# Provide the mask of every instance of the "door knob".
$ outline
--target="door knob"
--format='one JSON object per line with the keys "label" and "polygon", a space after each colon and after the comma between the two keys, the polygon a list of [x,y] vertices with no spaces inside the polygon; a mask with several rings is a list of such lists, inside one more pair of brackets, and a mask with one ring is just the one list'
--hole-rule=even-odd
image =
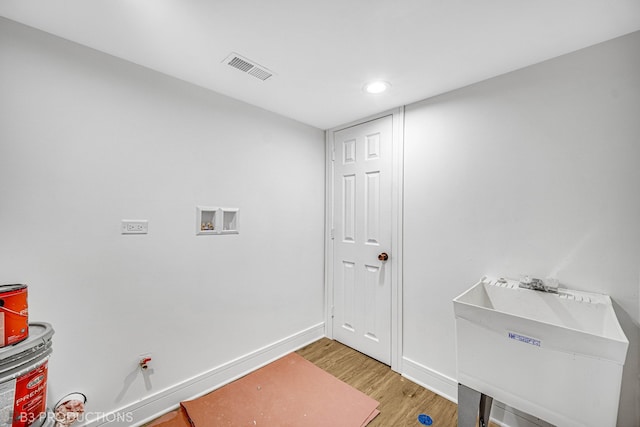
{"label": "door knob", "polygon": [[378,259],[381,261],[387,261],[389,257],[387,253],[383,252],[378,255]]}

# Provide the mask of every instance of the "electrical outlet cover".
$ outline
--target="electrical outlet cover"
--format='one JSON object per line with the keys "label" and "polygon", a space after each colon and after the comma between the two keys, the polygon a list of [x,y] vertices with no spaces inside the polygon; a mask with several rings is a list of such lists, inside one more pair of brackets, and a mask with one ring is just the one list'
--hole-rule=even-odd
{"label": "electrical outlet cover", "polygon": [[121,220],[121,234],[148,234],[148,220]]}

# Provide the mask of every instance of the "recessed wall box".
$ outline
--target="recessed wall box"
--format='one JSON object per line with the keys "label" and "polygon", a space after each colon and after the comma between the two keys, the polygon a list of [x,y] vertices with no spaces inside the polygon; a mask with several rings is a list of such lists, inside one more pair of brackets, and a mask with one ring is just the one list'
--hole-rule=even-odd
{"label": "recessed wall box", "polygon": [[216,220],[219,219],[219,215],[217,215],[219,208],[215,207],[209,207],[197,206],[196,231],[196,235],[214,234],[219,233],[220,227],[216,227]]}
{"label": "recessed wall box", "polygon": [[238,234],[239,214],[239,209],[235,208],[221,208],[222,216],[222,228],[221,232],[224,234]]}
{"label": "recessed wall box", "polygon": [[196,225],[196,235],[203,235],[238,234],[239,214],[239,208],[229,208],[211,207],[197,206]]}

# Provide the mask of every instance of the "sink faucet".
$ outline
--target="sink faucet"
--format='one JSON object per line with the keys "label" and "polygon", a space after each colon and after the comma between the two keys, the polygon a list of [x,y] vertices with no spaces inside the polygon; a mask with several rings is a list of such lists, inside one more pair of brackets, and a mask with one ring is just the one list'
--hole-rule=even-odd
{"label": "sink faucet", "polygon": [[519,287],[522,288],[534,290],[543,292],[552,293],[558,293],[557,287],[549,286],[544,284],[543,280],[535,278],[529,278],[528,276],[524,278],[519,282]]}

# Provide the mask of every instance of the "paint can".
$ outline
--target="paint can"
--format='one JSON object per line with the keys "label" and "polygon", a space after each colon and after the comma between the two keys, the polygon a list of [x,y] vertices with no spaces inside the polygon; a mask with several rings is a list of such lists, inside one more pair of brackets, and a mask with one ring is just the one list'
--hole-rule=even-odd
{"label": "paint can", "polygon": [[28,315],[27,286],[20,284],[13,284],[11,285],[0,285],[0,347],[12,345],[27,339],[29,333],[28,326]]}
{"label": "paint can", "polygon": [[15,427],[38,427],[43,425],[47,417],[47,392],[48,362],[52,349],[52,338],[54,331],[49,323],[31,323],[30,328],[30,333],[28,338],[13,346],[0,348],[0,412],[0,426]]}
{"label": "paint can", "polygon": [[54,405],[54,411],[55,427],[69,427],[77,421],[82,418],[85,411],[85,405],[87,401],[86,396],[82,393],[76,391],[65,396]]}

